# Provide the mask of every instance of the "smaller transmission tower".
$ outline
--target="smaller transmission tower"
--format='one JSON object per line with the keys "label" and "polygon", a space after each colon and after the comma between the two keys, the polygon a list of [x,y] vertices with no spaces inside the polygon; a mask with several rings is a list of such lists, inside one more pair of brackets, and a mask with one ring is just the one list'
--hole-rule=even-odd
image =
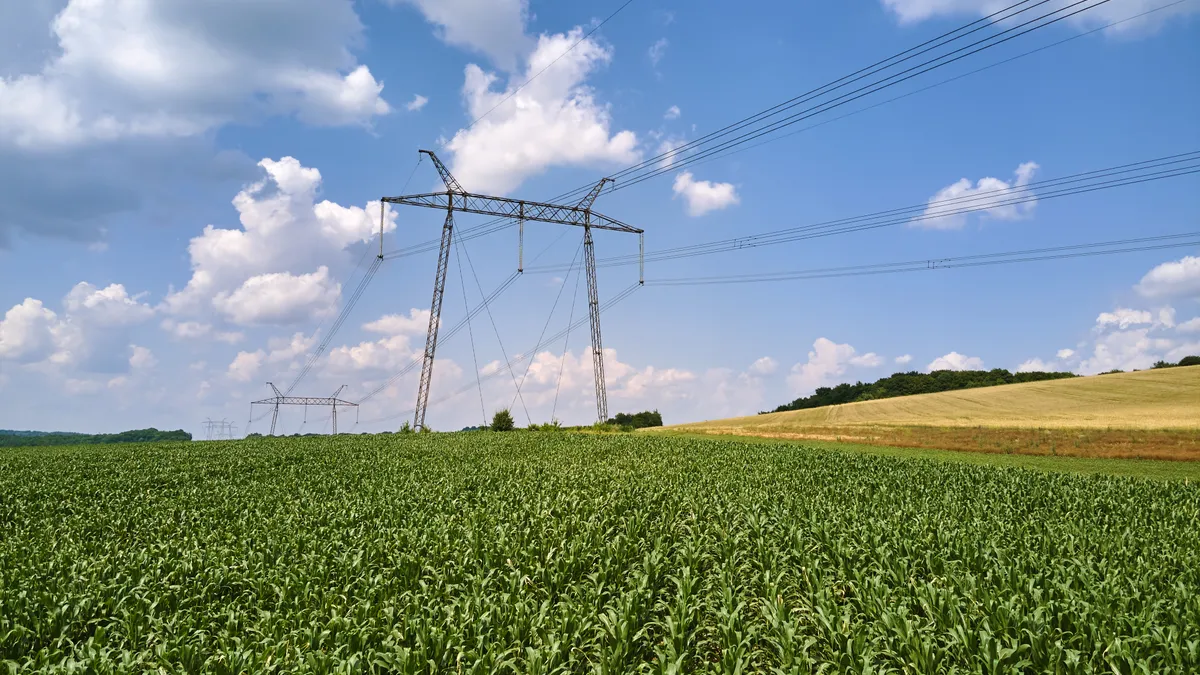
{"label": "smaller transmission tower", "polygon": [[332,434],[337,436],[337,416],[339,406],[344,408],[348,407],[358,409],[358,404],[337,398],[346,385],[342,385],[331,397],[310,397],[288,396],[281,393],[273,383],[267,382],[276,396],[252,402],[251,407],[251,417],[253,417],[253,405],[266,405],[273,406],[271,422],[270,435],[274,435],[280,406],[287,405],[314,406],[331,406]]}
{"label": "smaller transmission tower", "polygon": [[206,433],[205,440],[231,440],[235,437],[237,428],[234,423],[224,419],[217,421],[207,418],[203,424]]}

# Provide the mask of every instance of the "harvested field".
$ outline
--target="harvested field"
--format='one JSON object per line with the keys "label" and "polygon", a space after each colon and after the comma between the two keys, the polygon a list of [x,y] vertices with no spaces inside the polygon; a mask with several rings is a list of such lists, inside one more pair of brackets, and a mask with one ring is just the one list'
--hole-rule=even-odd
{"label": "harvested field", "polygon": [[694,433],[755,436],[782,439],[838,441],[901,447],[1085,457],[1200,460],[1200,366],[1018,384],[904,397],[674,426],[665,429]]}

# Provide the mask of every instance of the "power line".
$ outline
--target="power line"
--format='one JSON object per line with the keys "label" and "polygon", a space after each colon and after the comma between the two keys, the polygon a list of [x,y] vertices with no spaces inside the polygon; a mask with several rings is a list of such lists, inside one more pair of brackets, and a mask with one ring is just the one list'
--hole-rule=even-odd
{"label": "power line", "polygon": [[995,265],[1107,255],[1200,245],[1200,231],[1121,240],[1002,252],[851,266],[753,274],[697,277],[683,277],[646,280],[646,284],[653,286],[684,286],[743,283],[757,283],[897,273]]}
{"label": "power line", "polygon": [[[741,145],[799,122],[950,64],[1034,31],[1111,1],[1103,0],[1017,32],[1013,32],[1059,13],[1090,1],[1086,0],[1078,0],[1074,3],[1052,11],[960,48],[858,88],[827,101],[749,131],[668,166],[661,166],[639,173],[619,184],[614,190],[624,189],[668,172],[675,171],[717,152]],[[625,176],[646,168],[651,159],[621,172],[616,176]],[[771,115],[771,117],[800,104],[796,102]],[[1002,39],[996,39],[1009,33],[1014,33]],[[672,157],[678,157],[678,151],[673,151]],[[956,54],[952,59],[942,60]]]}
{"label": "power line", "polygon": [[[837,219],[754,234],[648,252],[644,259],[654,262],[726,252],[881,227],[953,217],[973,212],[1006,207],[1014,207],[1038,201],[1189,175],[1200,171],[1200,151],[1191,151],[1048,179],[1010,187],[884,210],[858,216]],[[621,266],[637,263],[637,256],[617,256],[600,261],[600,266]],[[526,268],[529,273],[560,272],[565,266],[559,264]]]}
{"label": "power line", "polygon": [[[1175,0],[1175,1],[1107,24],[1086,32],[1049,44],[966,73],[955,76],[931,85],[860,109],[783,135],[764,139],[758,143],[744,147],[740,144],[729,148],[723,148],[718,154],[707,154],[703,157],[693,157],[687,162],[689,166],[704,163],[759,146],[847,117],[860,113],[957,80],[1050,48],[1064,44],[1070,41],[1168,8],[1191,0]],[[905,55],[910,54],[909,58],[918,55],[910,53],[932,43],[981,23],[986,24],[993,23],[996,18],[1008,11],[1016,8],[1026,2],[1018,2],[988,16],[972,22],[861,69],[821,87],[815,89],[788,100],[689,142],[688,146],[697,146],[718,137],[745,127],[747,123],[752,123],[769,116],[780,108],[815,93]],[[484,236],[504,230],[512,226],[512,222],[506,222],[502,219],[495,219],[461,231],[460,236],[469,233],[469,238]],[[438,241],[430,241],[385,254],[388,259],[420,254],[437,248]],[[665,159],[663,155],[676,156],[686,148],[680,146],[643,162],[630,166],[613,176],[621,176]],[[560,201],[591,188],[590,183],[553,197],[551,201]],[[662,173],[681,168],[682,164],[674,163]],[[617,188],[630,187],[629,183]],[[646,179],[662,174],[656,173]],[[1094,5],[1081,10],[1091,9]],[[1034,28],[1044,27],[1047,23]]]}

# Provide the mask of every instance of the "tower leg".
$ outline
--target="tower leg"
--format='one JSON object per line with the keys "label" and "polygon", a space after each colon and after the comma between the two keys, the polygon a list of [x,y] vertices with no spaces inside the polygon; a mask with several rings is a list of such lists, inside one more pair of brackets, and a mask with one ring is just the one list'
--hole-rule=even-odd
{"label": "tower leg", "polygon": [[426,346],[424,352],[414,419],[414,429],[418,430],[424,427],[440,321],[440,314],[446,279],[454,223],[452,211],[448,211],[443,229],[439,253],[438,266],[436,272]]}
{"label": "tower leg", "polygon": [[279,405],[278,400],[274,405],[271,424],[270,433],[271,437],[275,435],[276,424],[277,422],[279,410]]}
{"label": "tower leg", "polygon": [[607,410],[606,390],[601,329],[600,324],[598,295],[594,247],[590,227],[584,227],[584,251],[589,300],[589,307],[591,330],[592,358],[593,362],[596,400],[598,420],[601,424],[608,420]]}

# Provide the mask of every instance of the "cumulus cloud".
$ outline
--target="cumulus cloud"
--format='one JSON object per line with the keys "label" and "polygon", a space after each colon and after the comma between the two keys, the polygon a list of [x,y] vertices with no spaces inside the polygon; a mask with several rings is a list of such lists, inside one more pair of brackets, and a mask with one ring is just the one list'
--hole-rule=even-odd
{"label": "cumulus cloud", "polygon": [[[895,15],[901,23],[914,23],[937,17],[970,15],[987,16],[1007,7],[1010,3],[994,0],[882,0],[882,4]],[[1089,29],[1124,20],[1163,5],[1153,0],[1122,0],[1124,1],[1092,5],[1088,10],[1069,17],[1066,21],[1079,29]],[[1106,35],[1135,35],[1151,33],[1170,21],[1171,17],[1197,11],[1189,2],[1179,5],[1168,7],[1151,15],[1128,21],[1106,29]],[[1055,0],[1055,2],[1015,16],[1014,20],[1026,20],[1055,9],[1061,9],[1071,4],[1066,0]],[[1001,19],[1013,16],[1013,13],[1002,14]]]}
{"label": "cumulus cloud", "polygon": [[758,359],[750,366],[749,371],[754,374],[759,375],[769,375],[776,372],[778,365],[777,361],[767,355]]}
{"label": "cumulus cloud", "polygon": [[708,181],[699,181],[695,180],[692,173],[685,171],[677,175],[674,182],[673,189],[675,196],[684,198],[688,214],[696,218],[714,210],[720,210],[739,203],[740,199],[734,186],[730,183],[715,183]]}
{"label": "cumulus cloud", "polygon": [[102,290],[86,282],[79,282],[68,294],[64,300],[64,308],[71,314],[101,325],[127,325],[145,321],[153,315],[154,311],[149,305],[140,302],[137,298],[129,296],[123,284],[111,284]]}
{"label": "cumulus cloud", "polygon": [[40,300],[26,298],[23,302],[9,309],[0,323],[0,359],[21,362],[35,362],[46,358],[54,349],[56,332],[60,329],[60,322],[57,314],[44,306]]}
{"label": "cumulus cloud", "polygon": [[[591,38],[583,39],[582,29],[576,28],[568,33],[540,36],[522,75],[509,78],[508,86],[500,91],[493,88],[500,78],[472,64],[466,66],[463,96],[470,120],[481,118],[475,125],[458,131],[445,145],[454,155],[452,171],[467,190],[508,194],[529,177],[556,166],[608,166],[633,163],[640,159],[636,134],[631,131],[611,132],[611,118],[606,106],[598,102],[585,82],[589,75],[612,60],[612,50]],[[555,63],[530,82],[529,78]],[[528,81],[527,85],[514,93],[517,87]]]}
{"label": "cumulus cloud", "polygon": [[981,358],[968,356],[953,351],[932,361],[926,368],[928,371],[947,370],[963,371],[966,370],[981,370],[985,367]]}
{"label": "cumulus cloud", "polygon": [[412,101],[408,102],[405,106],[406,110],[410,112],[420,111],[428,102],[428,98],[417,93]]}
{"label": "cumulus cloud", "polygon": [[129,366],[135,371],[143,371],[152,369],[158,364],[158,360],[150,349],[143,346],[135,345],[130,345],[131,355],[129,359]]}
{"label": "cumulus cloud", "polygon": [[913,358],[911,354],[905,354],[894,358],[894,363],[898,365],[905,365],[911,362]]}
{"label": "cumulus cloud", "polygon": [[227,374],[230,379],[240,382],[248,382],[258,374],[266,355],[262,349],[251,352],[240,351],[235,357],[227,369]]}
{"label": "cumulus cloud", "polygon": [[964,209],[971,209],[985,217],[1000,220],[1018,220],[1030,216],[1036,205],[1036,199],[1018,204],[1005,203],[1017,198],[1033,197],[1033,193],[1023,189],[1030,181],[1039,167],[1035,162],[1026,162],[1017,167],[1013,180],[1007,181],[992,177],[981,178],[973,186],[970,180],[964,178],[940,190],[931,198],[922,216],[913,220],[911,226],[932,229],[961,229],[967,222],[968,213],[955,213]]}
{"label": "cumulus cloud", "polygon": [[1065,348],[1059,350],[1056,355],[1058,359],[1069,359],[1075,355],[1075,351],[1069,348]]}
{"label": "cumulus cloud", "polygon": [[1181,333],[1200,333],[1200,317],[1196,317],[1179,324],[1176,328],[1177,331]]}
{"label": "cumulus cloud", "polygon": [[[267,177],[244,188],[233,200],[242,225],[241,229],[224,229],[209,225],[188,244],[193,276],[182,290],[170,290],[161,307],[169,314],[182,317],[205,317],[215,312],[220,317],[238,324],[295,323],[333,312],[341,287],[332,277],[328,266],[346,258],[344,251],[353,244],[371,241],[379,232],[379,202],[370,203],[365,207],[345,207],[327,200],[315,201],[321,182],[321,173],[288,156],[278,161],[266,159],[259,162]],[[395,211],[386,209],[383,226],[385,233],[395,230]],[[296,273],[303,269],[315,270],[308,273]]]}
{"label": "cumulus cloud", "polygon": [[514,70],[521,57],[528,52],[531,40],[525,33],[525,26],[528,15],[528,0],[387,0],[392,4],[408,4],[416,7],[429,22],[437,26],[436,36],[445,43],[487,55],[497,67],[510,71]]}
{"label": "cumulus cloud", "polygon": [[1153,323],[1153,317],[1149,311],[1124,308],[1118,308],[1111,312],[1103,312],[1096,318],[1096,330],[1102,330],[1115,327],[1123,330],[1131,326],[1149,324]]}
{"label": "cumulus cloud", "polygon": [[1039,358],[1034,358],[1025,361],[1017,367],[1016,372],[1022,373],[1029,372],[1051,372],[1058,369],[1051,363],[1044,362]]}
{"label": "cumulus cloud", "polygon": [[846,344],[839,344],[822,337],[815,340],[806,362],[794,364],[787,382],[794,392],[801,394],[811,392],[817,388],[831,384],[846,372],[847,368],[851,366],[865,368],[875,367],[882,364],[882,358],[873,352],[859,355],[853,346]]}
{"label": "cumulus cloud", "polygon": [[213,306],[234,323],[245,325],[262,324],[294,324],[313,318],[327,317],[336,311],[336,305],[342,286],[331,278],[327,267],[321,266],[315,273],[295,275],[286,272],[258,275],[248,279],[234,291],[218,293],[213,299]]}
{"label": "cumulus cloud", "polygon": [[1200,298],[1200,257],[1187,256],[1179,260],[1162,263],[1146,274],[1135,287],[1136,291],[1146,298],[1182,297],[1187,298]]}
{"label": "cumulus cloud", "polygon": [[376,320],[363,325],[363,329],[372,332],[390,335],[414,335],[427,333],[431,311],[412,308],[407,316],[400,314],[387,314]]}
{"label": "cumulus cloud", "polygon": [[1079,371],[1083,374],[1094,374],[1115,369],[1124,370],[1147,369],[1175,345],[1170,339],[1151,336],[1149,327],[1126,330],[1118,330],[1106,333],[1097,338],[1093,346],[1092,355],[1080,362]]}
{"label": "cumulus cloud", "polygon": [[664,119],[669,120],[675,120],[681,118],[681,109],[676,105],[671,105],[664,114]]}
{"label": "cumulus cloud", "polygon": [[48,26],[57,44],[56,54],[38,69],[0,79],[0,141],[27,147],[52,147],[133,136],[154,137],[196,136],[231,121],[264,114],[293,114],[316,124],[356,124],[390,110],[380,95],[382,88],[366,66],[358,65],[347,47],[361,40],[362,27],[352,3],[309,0],[287,3],[156,3],[115,0],[70,0]]}

